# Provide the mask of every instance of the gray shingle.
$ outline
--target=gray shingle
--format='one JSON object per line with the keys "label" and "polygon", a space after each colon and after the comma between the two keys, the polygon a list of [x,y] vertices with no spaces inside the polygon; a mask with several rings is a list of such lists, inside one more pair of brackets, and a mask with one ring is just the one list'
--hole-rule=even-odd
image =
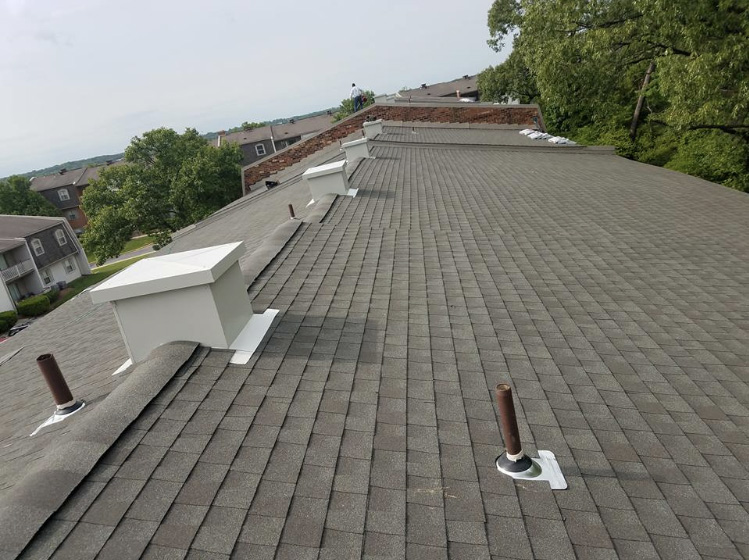
{"label": "gray shingle", "polygon": [[198,531],[209,509],[207,506],[174,504],[159,527],[150,544],[162,546],[167,548],[171,548],[187,550]]}
{"label": "gray shingle", "polygon": [[316,549],[320,547],[325,521],[328,504],[327,499],[323,500],[314,498],[295,497],[287,517],[281,539],[284,543]]}
{"label": "gray shingle", "polygon": [[229,507],[212,506],[209,510],[191,546],[194,549],[222,554],[230,554],[241,529],[246,514],[245,510]]}
{"label": "gray shingle", "polygon": [[365,495],[340,492],[333,492],[328,505],[327,518],[325,522],[325,527],[332,530],[363,534],[366,506],[367,499]]}
{"label": "gray shingle", "polygon": [[[747,274],[741,218],[748,208],[741,194],[584,148],[534,150],[404,143],[396,140],[372,146],[378,158],[358,163],[350,182],[362,189],[356,198],[338,197],[320,223],[302,223],[265,269],[254,273],[250,294],[257,311],[272,307],[282,310],[258,352],[246,367],[227,366],[230,352],[204,352],[148,405],[132,409],[134,424],[58,515],[57,528],[40,534],[56,547],[81,514],[85,522],[116,525],[113,536],[141,525],[139,545],[148,557],[256,557],[491,558],[625,558],[746,554],[744,502],[749,501],[746,390],[746,296],[739,279]],[[523,444],[530,453],[543,447],[556,453],[571,488],[555,493],[541,482],[517,483],[497,472],[492,463],[502,448],[492,388],[501,381],[514,384]],[[199,225],[175,243],[175,248],[240,239],[286,216],[286,200],[308,197],[303,182],[292,182]],[[65,305],[99,322],[76,333],[118,363],[68,362],[68,369],[94,371],[89,380],[72,376],[90,399],[107,393],[119,381],[108,376],[125,358],[112,316],[81,304],[81,297]],[[424,138],[501,138],[509,131],[443,129],[422,129]],[[46,334],[64,331],[63,309],[36,323]],[[26,449],[37,458],[48,442],[43,436]],[[18,388],[3,380],[0,394],[18,396]],[[70,533],[59,554],[80,545]],[[160,523],[149,545],[145,540],[154,523]],[[17,386],[21,370],[8,363]],[[389,130],[412,138],[410,128]],[[2,467],[0,485],[11,479]]]}

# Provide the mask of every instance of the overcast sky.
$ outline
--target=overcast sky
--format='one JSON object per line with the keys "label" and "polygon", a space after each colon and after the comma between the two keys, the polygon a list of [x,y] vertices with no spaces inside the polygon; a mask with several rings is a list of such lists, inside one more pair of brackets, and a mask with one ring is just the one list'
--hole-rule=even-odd
{"label": "overcast sky", "polygon": [[78,159],[123,151],[133,136],[163,125],[180,131],[193,126],[201,132],[215,131],[242,123],[284,117],[334,106],[347,96],[352,81],[378,93],[391,93],[405,85],[413,87],[475,73],[505,58],[487,47],[486,16],[492,0],[382,0],[358,2],[326,0],[221,0],[217,2],[181,0],[0,0],[0,177]]}

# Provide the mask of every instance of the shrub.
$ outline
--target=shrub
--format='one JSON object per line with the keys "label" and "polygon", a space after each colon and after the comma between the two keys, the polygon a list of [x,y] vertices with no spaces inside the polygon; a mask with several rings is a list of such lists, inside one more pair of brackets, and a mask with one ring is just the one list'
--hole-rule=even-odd
{"label": "shrub", "polygon": [[0,312],[0,332],[5,332],[7,331],[16,324],[18,318],[18,314],[14,311]]}
{"label": "shrub", "polygon": [[54,303],[59,299],[60,291],[57,287],[54,287],[48,291],[44,294],[49,300],[50,304]]}
{"label": "shrub", "polygon": [[19,314],[29,317],[42,315],[50,310],[50,306],[51,306],[49,298],[43,294],[30,297],[18,303],[17,308]]}

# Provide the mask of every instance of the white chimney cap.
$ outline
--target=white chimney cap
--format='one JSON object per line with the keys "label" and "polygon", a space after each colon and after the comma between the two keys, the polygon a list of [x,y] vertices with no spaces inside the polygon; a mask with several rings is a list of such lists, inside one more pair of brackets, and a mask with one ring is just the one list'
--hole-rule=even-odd
{"label": "white chimney cap", "polygon": [[94,304],[169,291],[212,283],[222,276],[245,252],[244,242],[236,242],[223,245],[149,258],[138,261],[92,290],[90,294]]}
{"label": "white chimney cap", "polygon": [[344,160],[334,162],[314,167],[308,169],[303,173],[303,177],[306,179],[344,172],[347,162]]}
{"label": "white chimney cap", "polygon": [[365,137],[359,139],[348,142],[342,144],[342,148],[347,148],[357,146],[364,144],[367,144],[368,140],[369,139]]}

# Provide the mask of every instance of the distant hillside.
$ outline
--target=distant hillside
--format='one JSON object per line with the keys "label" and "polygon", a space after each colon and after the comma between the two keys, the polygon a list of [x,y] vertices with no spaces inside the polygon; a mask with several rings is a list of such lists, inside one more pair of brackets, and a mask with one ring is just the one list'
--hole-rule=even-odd
{"label": "distant hillside", "polygon": [[95,166],[104,164],[108,161],[121,159],[124,155],[124,153],[118,153],[120,154],[102,155],[93,157],[86,159],[67,162],[46,168],[32,171],[18,175],[30,178],[40,176],[53,174],[64,168],[70,170],[76,169],[84,167]]}
{"label": "distant hillside", "polygon": [[[86,159],[66,162],[42,169],[30,171],[19,175],[27,178],[52,174],[57,172],[63,168],[70,170],[85,167],[105,164],[108,160],[117,160],[124,157],[124,152],[119,154],[103,155],[93,157]],[[288,122],[292,119],[297,120],[323,115],[328,111],[338,111],[338,106],[330,109],[325,109],[301,115],[297,115],[290,117],[275,119],[271,121],[267,121],[268,124],[276,125]],[[201,136],[207,140],[215,139],[218,135],[218,132],[210,132]],[[242,130],[242,125],[229,129],[230,132]]]}

